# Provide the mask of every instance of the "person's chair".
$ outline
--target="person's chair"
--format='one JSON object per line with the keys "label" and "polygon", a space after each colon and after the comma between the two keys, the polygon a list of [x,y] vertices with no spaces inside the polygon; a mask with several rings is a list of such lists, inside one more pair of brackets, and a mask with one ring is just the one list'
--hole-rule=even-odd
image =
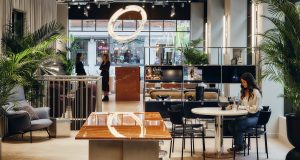
{"label": "person's chair", "polygon": [[[270,109],[266,111],[262,110],[260,112],[257,123],[255,126],[249,127],[249,128],[245,130],[244,134],[244,138],[245,140],[248,139],[248,145],[245,149],[244,147],[244,157],[245,155],[245,151],[247,147],[247,153],[249,156],[250,144],[250,140],[253,136],[256,140],[256,144],[257,160],[259,159],[258,148],[258,137],[263,135],[264,136],[265,144],[265,151],[267,155],[267,159],[268,157],[268,148],[267,137],[267,133],[266,126],[270,118],[271,114],[271,110]],[[235,151],[234,153],[234,159],[235,157]]]}
{"label": "person's chair", "polygon": [[168,108],[168,112],[172,126],[171,133],[172,139],[170,145],[169,157],[171,157],[171,152],[175,151],[174,150],[174,143],[176,138],[180,138],[182,139],[181,158],[182,160],[183,158],[183,151],[185,144],[185,138],[190,138],[191,142],[191,157],[194,150],[194,138],[202,138],[203,149],[202,147],[203,154],[204,160],[205,158],[205,142],[204,135],[205,137],[203,125],[201,124],[187,124],[185,123],[182,111],[182,106],[178,105],[180,106],[172,107]]}
{"label": "person's chair", "polygon": [[255,137],[256,139],[256,144],[257,160],[259,159],[258,148],[258,137],[260,136],[264,136],[265,144],[265,151],[267,155],[267,159],[268,157],[268,148],[267,137],[267,133],[266,126],[270,118],[271,114],[271,110],[270,109],[267,111],[260,111],[260,113],[258,119],[257,125],[253,127],[248,128],[245,132],[245,136],[247,136],[248,140],[248,144],[249,146],[246,148],[248,148],[247,152],[249,156],[249,154],[250,144],[250,139],[251,137]]}
{"label": "person's chair", "polygon": [[49,118],[49,107],[47,107],[33,108],[25,99],[25,97],[23,87],[18,86],[14,88],[13,92],[15,93],[9,97],[9,103],[6,105],[1,107],[5,110],[5,115],[8,121],[8,134],[5,136],[8,136],[16,134],[22,134],[22,140],[23,138],[23,134],[29,132],[30,132],[30,141],[32,144],[32,131],[41,130],[46,130],[50,140],[50,135],[48,129],[48,128],[52,123],[52,122]]}

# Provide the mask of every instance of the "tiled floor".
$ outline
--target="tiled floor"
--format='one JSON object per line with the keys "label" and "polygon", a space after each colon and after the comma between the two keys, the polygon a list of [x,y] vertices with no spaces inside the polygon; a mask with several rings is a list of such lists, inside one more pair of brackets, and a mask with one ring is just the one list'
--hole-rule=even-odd
{"label": "tiled floor", "polygon": [[[72,132],[71,137],[63,138],[52,138],[51,140],[47,139],[47,133],[38,131],[33,133],[34,139],[32,144],[29,143],[28,138],[28,134],[25,135],[25,141],[20,140],[20,137],[13,137],[7,140],[2,143],[2,160],[88,160],[88,141],[82,140],[75,140],[74,138],[77,132],[75,131]],[[268,138],[269,146],[269,160],[284,160],[287,153],[292,147],[290,145],[281,143],[278,139],[272,138]],[[103,103],[103,111],[143,111],[142,102],[114,102],[112,96],[110,102]],[[196,160],[202,159],[201,155],[202,150],[201,145],[202,142],[199,140],[195,140],[196,154],[191,157],[190,155],[189,140],[186,140],[186,148],[184,151],[184,160]],[[249,156],[238,155],[236,159],[241,160],[255,160],[256,158],[255,142],[253,138],[252,142],[252,149]],[[175,140],[175,150],[172,154],[172,160],[179,160],[181,155],[181,140]],[[259,156],[261,160],[266,160],[266,155],[264,152],[264,142],[262,138],[259,142]],[[207,153],[214,150],[214,141],[213,137],[206,140]],[[224,150],[231,146],[231,139],[224,139]],[[169,151],[169,147],[170,141],[165,141],[161,148],[163,150]],[[168,155],[163,159],[169,159]]]}

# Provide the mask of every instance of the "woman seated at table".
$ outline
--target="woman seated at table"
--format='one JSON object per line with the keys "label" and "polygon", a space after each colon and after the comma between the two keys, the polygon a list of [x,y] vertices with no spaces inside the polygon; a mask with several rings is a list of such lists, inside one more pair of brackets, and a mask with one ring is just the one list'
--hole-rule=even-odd
{"label": "woman seated at table", "polygon": [[243,142],[243,133],[248,127],[255,126],[258,120],[259,112],[260,107],[261,109],[261,91],[258,87],[252,74],[250,73],[243,73],[241,77],[241,105],[238,109],[245,109],[249,112],[247,116],[240,117],[235,119],[231,125],[229,125],[229,129],[233,135],[234,139],[234,143],[235,147],[234,148],[230,148],[229,147],[228,152],[232,152],[234,151],[238,152],[243,150],[246,147],[245,142]]}

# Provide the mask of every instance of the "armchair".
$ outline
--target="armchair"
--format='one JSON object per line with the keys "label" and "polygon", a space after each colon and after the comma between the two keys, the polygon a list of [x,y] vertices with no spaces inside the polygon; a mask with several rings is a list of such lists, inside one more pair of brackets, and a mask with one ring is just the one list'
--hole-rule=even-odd
{"label": "armchair", "polygon": [[31,107],[29,103],[25,100],[24,91],[22,87],[17,87],[13,89],[15,90],[13,95],[9,97],[9,104],[5,106],[2,106],[5,111],[6,109],[6,113],[5,116],[7,117],[8,121],[8,135],[18,134],[22,134],[22,140],[23,138],[23,134],[27,132],[30,132],[30,141],[32,144],[32,131],[41,130],[45,129],[47,132],[50,139],[50,135],[48,129],[48,128],[52,123],[52,122],[49,118],[49,107],[33,108],[33,112],[37,115],[38,119],[31,119],[30,113],[24,110],[15,110],[15,108],[21,108],[25,106],[29,106]]}

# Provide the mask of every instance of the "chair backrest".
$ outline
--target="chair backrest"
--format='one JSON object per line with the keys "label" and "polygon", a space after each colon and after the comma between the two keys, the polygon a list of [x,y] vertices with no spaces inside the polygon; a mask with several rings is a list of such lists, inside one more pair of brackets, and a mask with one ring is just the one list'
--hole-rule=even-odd
{"label": "chair backrest", "polygon": [[23,87],[18,85],[19,86],[15,86],[12,90],[11,93],[13,94],[8,97],[8,102],[22,101],[26,100],[25,97],[24,91]]}
{"label": "chair backrest", "polygon": [[182,108],[184,107],[181,105],[172,105],[170,106],[172,107],[168,108],[168,112],[170,119],[170,121],[173,123],[171,124],[182,125],[184,124],[183,119]]}
{"label": "chair backrest", "polygon": [[267,110],[269,111],[260,111],[260,112],[257,123],[258,126],[265,125],[267,124],[270,118],[271,114],[271,110]]}

